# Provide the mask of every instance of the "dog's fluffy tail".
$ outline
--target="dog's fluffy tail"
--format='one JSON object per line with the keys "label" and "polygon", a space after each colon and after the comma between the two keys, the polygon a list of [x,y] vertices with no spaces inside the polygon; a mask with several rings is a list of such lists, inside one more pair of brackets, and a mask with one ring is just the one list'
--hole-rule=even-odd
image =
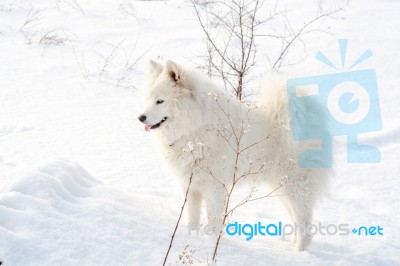
{"label": "dog's fluffy tail", "polygon": [[[283,149],[292,150],[294,149],[296,154],[301,154],[302,151],[310,148],[308,142],[294,141],[293,134],[294,130],[298,132],[302,130],[306,127],[307,130],[323,132],[329,140],[329,131],[326,123],[327,111],[320,103],[314,100],[307,100],[306,104],[301,104],[300,101],[291,103],[291,108],[292,116],[289,112],[289,108],[288,95],[286,87],[286,83],[287,77],[276,75],[269,75],[261,84],[261,96],[258,102],[264,110],[268,118],[272,123],[274,132],[272,133],[278,138]],[[313,189],[313,194],[318,197],[329,189],[330,177],[333,173],[332,168],[324,168],[307,168],[307,175],[312,179]],[[312,164],[317,165],[326,165],[327,160],[331,160],[332,152],[323,154],[326,156],[315,156],[310,158]]]}
{"label": "dog's fluffy tail", "polygon": [[273,74],[275,75],[270,75],[261,82],[261,94],[258,103],[263,109],[268,118],[273,124],[273,134],[276,136],[280,136],[281,140],[281,144],[288,144],[291,142],[290,125],[290,117],[288,107],[288,99],[286,91],[286,77]]}

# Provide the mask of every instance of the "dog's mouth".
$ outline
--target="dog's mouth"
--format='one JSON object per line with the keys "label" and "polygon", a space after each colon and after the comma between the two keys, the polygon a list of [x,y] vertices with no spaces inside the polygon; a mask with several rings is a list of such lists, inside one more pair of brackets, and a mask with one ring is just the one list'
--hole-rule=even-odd
{"label": "dog's mouth", "polygon": [[156,124],[152,125],[148,124],[146,124],[144,128],[146,130],[144,131],[149,131],[153,129],[155,129],[161,126],[161,124],[165,122],[167,119],[167,117],[164,117],[161,121]]}

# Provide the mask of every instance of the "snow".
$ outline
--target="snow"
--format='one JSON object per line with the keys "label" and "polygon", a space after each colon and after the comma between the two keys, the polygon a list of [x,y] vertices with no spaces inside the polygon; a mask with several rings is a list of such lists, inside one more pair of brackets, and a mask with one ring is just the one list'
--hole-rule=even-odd
{"label": "snow", "polygon": [[[164,165],[151,137],[136,119],[142,108],[141,91],[147,58],[160,59],[169,58],[190,64],[201,63],[200,55],[204,52],[203,36],[189,3],[184,1],[87,1],[48,1],[4,0],[0,4],[0,260],[5,265],[161,265],[183,200],[180,187]],[[375,69],[377,74],[383,130],[359,137],[365,142],[378,147],[383,155],[380,164],[346,164],[344,138],[335,138],[336,176],[332,184],[331,194],[321,201],[315,212],[315,220],[328,224],[347,223],[354,227],[379,225],[384,228],[384,236],[315,236],[308,252],[296,253],[290,243],[271,237],[255,237],[250,242],[241,237],[223,237],[217,265],[398,265],[400,261],[400,242],[397,237],[400,203],[398,192],[400,168],[398,161],[400,133],[398,74],[400,53],[396,31],[400,26],[398,15],[400,3],[395,1],[367,1],[355,0],[334,20],[326,22],[335,35],[311,35],[307,40],[307,60],[283,70],[298,77],[330,73],[333,71],[312,58],[320,50],[335,62],[339,62],[337,38],[349,38],[348,60],[352,61],[369,47],[375,55],[360,65],[359,69]],[[211,235],[188,236],[185,214],[167,262],[173,265],[180,263],[178,258],[187,245],[196,251],[191,255],[205,265],[210,261],[214,239]],[[289,221],[274,197],[249,204],[235,212],[235,219],[241,223]],[[293,0],[282,1],[281,5],[294,10],[291,19],[300,25],[307,14],[313,15],[317,5],[315,1],[307,0],[300,4]],[[272,49],[268,43],[261,42],[258,48],[260,52],[254,76],[262,75],[268,67],[268,61],[263,59]]]}
{"label": "snow", "polygon": [[[144,250],[137,248],[138,242],[138,237],[145,237],[151,241],[157,241],[156,236],[142,235],[146,230],[147,223],[151,224],[152,214],[159,213],[164,217],[171,219],[170,214],[160,211],[160,206],[149,204],[145,199],[115,190],[95,179],[80,166],[65,160],[57,160],[42,167],[25,177],[20,179],[7,189],[8,192],[1,195],[1,248],[8,250],[3,258],[6,264],[17,265],[55,265],[75,263],[85,265],[106,264],[123,265],[130,261],[139,263],[141,256],[152,256],[155,250],[145,243],[140,244]],[[146,205],[146,213],[142,212],[143,205]]]}

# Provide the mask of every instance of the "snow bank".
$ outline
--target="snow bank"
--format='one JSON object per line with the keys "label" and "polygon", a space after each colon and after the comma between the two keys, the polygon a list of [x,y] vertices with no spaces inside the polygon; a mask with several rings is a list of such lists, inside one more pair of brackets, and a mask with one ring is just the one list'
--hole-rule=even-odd
{"label": "snow bank", "polygon": [[155,225],[158,221],[151,216],[157,213],[164,221],[171,216],[151,202],[133,195],[129,195],[103,184],[94,178],[82,167],[75,163],[64,160],[57,160],[42,167],[28,175],[10,184],[0,195],[0,258],[7,265],[133,265],[151,258],[156,258],[163,254],[147,243],[156,243],[161,240],[167,241],[166,236],[159,238],[153,228],[163,228],[163,224]]}

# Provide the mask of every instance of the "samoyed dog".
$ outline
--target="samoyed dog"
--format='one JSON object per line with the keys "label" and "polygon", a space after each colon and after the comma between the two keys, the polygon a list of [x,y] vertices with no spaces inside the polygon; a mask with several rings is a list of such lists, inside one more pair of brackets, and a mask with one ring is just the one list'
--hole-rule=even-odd
{"label": "samoyed dog", "polygon": [[[268,88],[262,88],[264,95],[258,103],[252,104],[242,102],[213,83],[209,78],[195,70],[187,68],[172,61],[167,61],[162,65],[151,60],[145,90],[145,110],[138,118],[144,125],[144,130],[153,132],[158,142],[159,149],[165,158],[173,173],[179,180],[185,194],[190,184],[187,196],[187,205],[190,227],[199,225],[202,202],[205,202],[209,224],[225,224],[230,197],[238,185],[258,186],[265,183],[266,191],[275,191],[293,221],[300,229],[292,239],[296,250],[303,251],[312,239],[307,229],[311,224],[313,209],[316,201],[328,184],[328,171],[320,168],[299,168],[297,159],[303,148],[292,140],[287,99],[284,85]],[[295,112],[301,116],[301,110]]]}

